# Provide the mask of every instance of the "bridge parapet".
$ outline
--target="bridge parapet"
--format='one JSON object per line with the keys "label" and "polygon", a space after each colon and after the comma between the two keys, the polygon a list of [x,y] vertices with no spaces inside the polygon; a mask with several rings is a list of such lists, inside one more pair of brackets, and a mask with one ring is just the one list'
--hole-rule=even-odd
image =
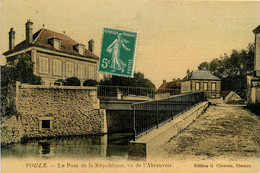
{"label": "bridge parapet", "polygon": [[99,85],[98,88],[98,98],[102,99],[103,100],[153,100],[155,97],[155,88],[136,87],[124,86],[115,86],[103,85]]}
{"label": "bridge parapet", "polygon": [[197,92],[193,93],[181,94],[164,99],[135,103],[132,104],[133,110],[133,125],[134,139],[139,136],[151,130],[151,129],[158,128],[160,124],[161,124],[168,121],[173,119],[175,115],[176,116],[190,109],[195,106],[199,103],[205,100],[205,93],[203,92]]}

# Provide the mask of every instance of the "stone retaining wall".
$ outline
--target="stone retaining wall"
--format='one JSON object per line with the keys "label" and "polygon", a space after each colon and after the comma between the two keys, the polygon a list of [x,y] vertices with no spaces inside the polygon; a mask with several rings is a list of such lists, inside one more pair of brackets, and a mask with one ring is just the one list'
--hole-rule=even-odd
{"label": "stone retaining wall", "polygon": [[46,86],[38,85],[40,86],[26,85],[23,84],[18,86],[16,97],[17,106],[17,110],[21,116],[21,122],[24,128],[25,133],[24,137],[28,138],[37,137],[49,137],[73,135],[98,134],[101,133],[101,117],[98,111],[94,108],[98,108],[99,101],[96,96],[97,92],[97,87],[76,87],[54,86]]}

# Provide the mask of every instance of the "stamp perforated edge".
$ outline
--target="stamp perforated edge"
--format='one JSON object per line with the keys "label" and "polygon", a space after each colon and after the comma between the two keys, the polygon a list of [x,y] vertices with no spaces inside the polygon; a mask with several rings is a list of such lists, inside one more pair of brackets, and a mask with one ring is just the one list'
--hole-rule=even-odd
{"label": "stamp perforated edge", "polygon": [[[135,69],[135,63],[136,53],[138,49],[138,41],[139,37],[137,36],[139,36],[139,32],[134,30],[130,30],[124,29],[118,27],[114,27],[114,28],[113,27],[103,26],[103,33],[101,39],[101,43],[103,43],[103,40],[104,34],[104,30],[105,28],[109,29],[114,29],[118,30],[128,32],[136,33],[135,50],[134,52],[133,63],[133,67],[131,73],[133,74],[130,76],[126,76],[118,74],[111,73],[107,72],[99,72],[100,59],[99,60],[98,67],[98,71],[97,69],[98,74],[109,74],[117,76],[124,77],[133,78]],[[101,58],[102,48],[103,48],[103,44],[102,45],[100,49],[100,56]]]}

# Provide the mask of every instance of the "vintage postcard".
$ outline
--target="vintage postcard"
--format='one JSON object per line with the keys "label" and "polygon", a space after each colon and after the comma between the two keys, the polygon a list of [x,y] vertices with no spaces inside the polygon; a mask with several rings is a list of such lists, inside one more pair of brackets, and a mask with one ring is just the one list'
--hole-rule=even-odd
{"label": "vintage postcard", "polygon": [[1,7],[1,161],[1,173],[40,173],[131,172],[222,173],[260,173],[260,32],[260,1],[196,1],[141,0],[1,0]]}

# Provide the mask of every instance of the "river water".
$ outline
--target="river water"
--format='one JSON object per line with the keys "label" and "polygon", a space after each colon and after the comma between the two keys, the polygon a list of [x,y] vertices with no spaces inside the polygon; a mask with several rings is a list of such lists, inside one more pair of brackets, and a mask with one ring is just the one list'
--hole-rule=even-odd
{"label": "river water", "polygon": [[114,158],[127,159],[128,155],[128,144],[131,139],[131,134],[123,134],[116,133],[100,136],[82,136],[64,137],[48,139],[39,139],[29,140],[6,147],[2,147],[1,152],[2,157],[17,157],[24,158],[28,157],[39,158],[59,158],[63,157],[70,158]]}

